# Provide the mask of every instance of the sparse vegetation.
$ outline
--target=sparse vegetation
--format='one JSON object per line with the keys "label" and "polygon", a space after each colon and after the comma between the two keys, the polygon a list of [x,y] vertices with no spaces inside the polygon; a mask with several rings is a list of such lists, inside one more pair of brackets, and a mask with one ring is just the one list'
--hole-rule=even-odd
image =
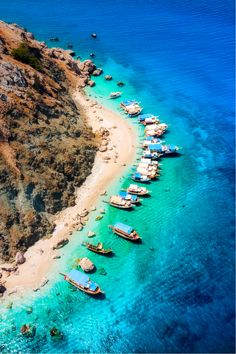
{"label": "sparse vegetation", "polygon": [[40,60],[40,55],[39,51],[35,48],[30,47],[26,44],[25,43],[21,43],[18,48],[13,49],[11,53],[14,59],[15,59],[23,63],[30,65],[30,66],[38,71],[42,71],[42,66]]}

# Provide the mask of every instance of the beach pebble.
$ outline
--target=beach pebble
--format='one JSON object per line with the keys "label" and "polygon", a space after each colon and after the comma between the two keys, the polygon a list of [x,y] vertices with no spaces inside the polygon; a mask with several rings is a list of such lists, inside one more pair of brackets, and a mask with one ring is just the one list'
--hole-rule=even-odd
{"label": "beach pebble", "polygon": [[7,304],[6,307],[8,309],[12,309],[13,303],[14,302],[11,302]]}
{"label": "beach pebble", "polygon": [[60,259],[62,257],[59,255],[55,255],[51,258],[54,259]]}
{"label": "beach pebble", "polygon": [[101,197],[102,195],[106,195],[108,193],[106,192],[108,191],[104,190],[100,193]]}
{"label": "beach pebble", "polygon": [[77,214],[81,217],[86,217],[89,213],[90,212],[86,209],[85,209],[79,213]]}
{"label": "beach pebble", "polygon": [[101,146],[99,149],[100,152],[106,152],[107,151],[107,147],[105,146]]}
{"label": "beach pebble", "polygon": [[96,209],[95,205],[94,207],[93,205],[90,210],[93,211],[97,210]]}

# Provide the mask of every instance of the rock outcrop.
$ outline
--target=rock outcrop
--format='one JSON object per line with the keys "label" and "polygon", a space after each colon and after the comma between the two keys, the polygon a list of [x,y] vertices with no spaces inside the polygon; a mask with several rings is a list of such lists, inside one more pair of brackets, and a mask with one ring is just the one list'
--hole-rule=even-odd
{"label": "rock outcrop", "polygon": [[50,235],[53,229],[54,214],[66,207],[75,204],[75,189],[80,186],[91,172],[97,147],[96,139],[90,127],[87,126],[81,107],[76,106],[71,94],[75,87],[87,85],[90,80],[90,76],[96,68],[92,61],[88,60],[83,63],[73,59],[71,50],[63,50],[59,48],[48,48],[45,43],[36,41],[31,33],[16,25],[10,25],[0,21],[0,260],[8,261],[13,260],[18,250],[24,251],[39,239]]}

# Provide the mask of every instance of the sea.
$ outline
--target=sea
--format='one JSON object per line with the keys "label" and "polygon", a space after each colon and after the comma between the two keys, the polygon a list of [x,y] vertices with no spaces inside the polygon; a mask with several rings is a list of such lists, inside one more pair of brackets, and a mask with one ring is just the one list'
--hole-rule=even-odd
{"label": "sea", "polygon": [[[233,353],[235,349],[235,266],[234,205],[234,138],[235,133],[234,90],[234,2],[230,0],[96,0],[0,0],[0,19],[6,21],[16,23],[34,33],[35,37],[51,46],[67,47],[73,44],[73,49],[81,59],[88,59],[93,52],[96,65],[104,69],[104,74],[112,75],[113,81],[105,81],[103,76],[96,78],[96,86],[87,90],[88,95],[122,115],[122,119],[127,119],[138,131],[137,160],[141,154],[140,146],[144,134],[136,119],[129,119],[119,109],[120,99],[112,101],[107,99],[111,91],[123,91],[122,98],[133,98],[140,101],[145,113],[157,114],[170,127],[163,140],[181,147],[179,157],[162,158],[161,177],[150,184],[151,197],[142,199],[142,204],[130,212],[110,208],[101,197],[86,226],[81,232],[74,232],[68,245],[61,250],[62,257],[51,271],[49,283],[43,288],[0,308],[0,352],[5,353]],[[68,271],[76,266],[76,259],[88,256],[95,264],[98,270],[90,276],[106,292],[103,298],[93,298],[71,287],[57,272]],[[142,244],[134,244],[114,235],[108,227],[118,221],[133,225],[142,237]],[[89,240],[87,234],[90,229],[97,233],[91,242],[103,241],[105,247],[111,247],[114,252],[114,257],[105,257],[90,253],[81,243]],[[134,166],[128,166],[123,176],[114,176],[114,181],[108,189],[108,195],[116,193],[130,184]],[[23,324],[29,324],[36,329],[35,336],[28,338],[21,335],[20,329]],[[63,333],[63,338],[50,337],[50,330],[53,326]],[[101,208],[106,210],[101,221],[94,221]],[[59,43],[50,42],[50,37],[59,37]],[[116,85],[117,81],[122,81],[126,84],[121,89]],[[90,37],[93,32],[97,33],[97,39]]]}

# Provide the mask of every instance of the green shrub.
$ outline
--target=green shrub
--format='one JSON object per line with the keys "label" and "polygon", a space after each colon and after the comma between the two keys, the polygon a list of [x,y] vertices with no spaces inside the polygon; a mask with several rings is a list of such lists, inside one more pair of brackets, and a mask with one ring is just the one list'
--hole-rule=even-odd
{"label": "green shrub", "polygon": [[13,58],[23,63],[28,64],[35,69],[39,71],[42,71],[42,68],[40,60],[40,53],[38,49],[29,47],[27,44],[23,43],[21,43],[18,48],[12,50],[12,54]]}

